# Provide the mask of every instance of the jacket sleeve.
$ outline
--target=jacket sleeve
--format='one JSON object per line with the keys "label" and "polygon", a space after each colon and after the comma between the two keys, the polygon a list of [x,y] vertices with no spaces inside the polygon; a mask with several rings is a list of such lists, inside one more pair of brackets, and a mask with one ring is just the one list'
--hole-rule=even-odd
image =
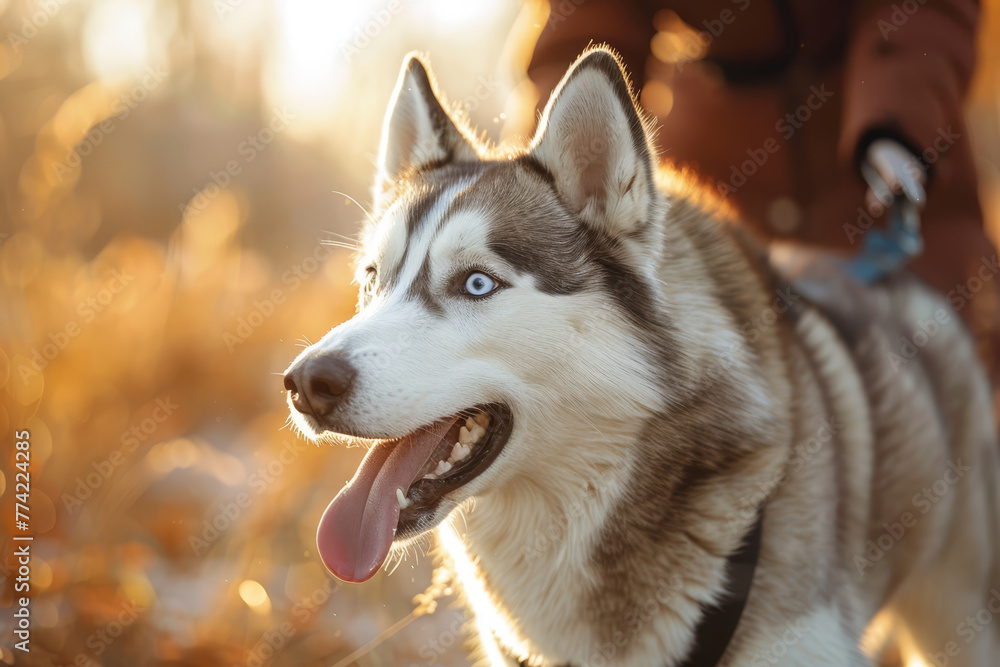
{"label": "jacket sleeve", "polygon": [[650,43],[655,33],[652,15],[642,8],[642,3],[613,0],[550,0],[550,14],[540,35],[528,68],[528,74],[540,94],[539,105],[544,104],[549,94],[558,83],[568,68],[588,45],[606,43],[621,55],[629,74],[637,89],[643,85],[646,60],[650,52]]}
{"label": "jacket sleeve", "polygon": [[842,160],[859,164],[872,140],[892,136],[918,155],[944,137],[953,142],[957,132],[964,132],[962,103],[969,86],[975,62],[975,33],[979,10],[977,0],[915,0],[903,3],[863,0],[855,6],[852,32],[847,52],[843,122],[838,151]]}

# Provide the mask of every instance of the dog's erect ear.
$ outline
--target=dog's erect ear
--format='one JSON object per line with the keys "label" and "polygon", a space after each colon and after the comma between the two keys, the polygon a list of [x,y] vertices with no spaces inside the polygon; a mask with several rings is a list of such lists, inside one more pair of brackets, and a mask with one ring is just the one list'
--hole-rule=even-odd
{"label": "dog's erect ear", "polygon": [[615,235],[629,232],[646,222],[655,196],[653,158],[643,121],[630,92],[626,75],[614,54],[602,47],[584,53],[570,69],[549,99],[532,142],[531,155],[553,174],[556,187],[573,213],[580,215],[585,221]]}
{"label": "dog's erect ear", "polygon": [[384,120],[381,140],[374,195],[377,210],[392,198],[397,183],[407,172],[458,160],[476,159],[476,152],[456,126],[435,94],[433,80],[425,63],[415,54],[410,54],[405,60]]}

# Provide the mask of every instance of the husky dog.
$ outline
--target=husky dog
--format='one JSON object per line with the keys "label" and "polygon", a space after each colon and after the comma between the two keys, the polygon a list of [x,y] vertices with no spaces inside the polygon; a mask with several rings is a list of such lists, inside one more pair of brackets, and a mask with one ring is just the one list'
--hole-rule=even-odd
{"label": "husky dog", "polygon": [[687,176],[657,168],[648,119],[639,111],[620,63],[608,48],[593,48],[581,55],[551,97],[532,140],[522,149],[487,147],[441,102],[425,62],[413,55],[405,62],[383,128],[371,226],[366,232],[357,277],[361,285],[359,313],[300,354],[284,377],[293,416],[300,430],[319,441],[341,434],[374,441],[355,476],[326,509],[318,529],[319,554],[336,577],[357,583],[372,577],[390,555],[433,530],[475,616],[481,655],[489,665],[665,667],[683,664],[696,647],[696,636],[733,582],[732,557],[755,531],[762,536],[750,590],[734,632],[723,638],[721,665],[999,665],[998,453],[988,384],[966,331],[946,300],[906,273],[867,289],[831,272],[824,283],[831,298],[808,298],[795,288],[800,251],[760,246]]}

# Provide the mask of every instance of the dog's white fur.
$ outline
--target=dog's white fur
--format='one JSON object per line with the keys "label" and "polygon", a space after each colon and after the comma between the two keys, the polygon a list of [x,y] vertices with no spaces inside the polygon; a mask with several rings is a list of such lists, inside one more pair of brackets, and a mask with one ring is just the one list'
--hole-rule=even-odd
{"label": "dog's white fur", "polygon": [[[596,58],[611,57],[600,49],[586,53],[553,95],[525,154],[550,174],[558,200],[543,188],[529,195],[539,211],[563,210],[600,237],[613,239],[614,256],[647,285],[652,309],[669,320],[675,375],[655,366],[650,339],[603,290],[587,288],[564,293],[491,250],[504,190],[483,195],[490,172],[474,168],[448,179],[411,234],[406,219],[426,189],[415,175],[442,165],[493,159],[461,122],[442,118],[419,59],[405,63],[386,119],[375,191],[375,224],[367,232],[357,280],[367,282],[366,267],[379,266],[379,275],[357,316],[332,330],[304,354],[347,350],[358,374],[349,407],[340,419],[362,437],[398,437],[473,405],[502,401],[512,409],[514,429],[501,455],[487,471],[451,495],[427,525],[440,525],[446,559],[457,572],[477,619],[484,657],[497,665],[515,658],[536,666],[626,665],[633,667],[676,665],[686,654],[703,607],[719,597],[726,581],[725,560],[756,520],[753,513],[734,511],[734,502],[768,487],[764,543],[752,596],[723,664],[813,665],[869,665],[857,645],[868,623],[880,609],[900,624],[873,653],[895,643],[911,654],[944,649],[950,627],[996,583],[996,494],[982,486],[996,483],[996,445],[986,384],[969,341],[954,319],[923,348],[969,374],[965,386],[943,370],[944,391],[962,391],[962,404],[940,407],[949,426],[913,412],[904,399],[928,393],[926,372],[914,366],[892,377],[857,364],[882,353],[885,339],[867,334],[852,348],[822,310],[803,303],[800,317],[763,326],[753,341],[720,292],[721,241],[706,240],[714,212],[692,194],[668,194],[677,176],[649,169],[649,129]],[[651,415],[681,411],[704,387],[733,397],[732,422],[766,444],[703,483],[676,512],[690,513],[697,528],[637,559],[650,611],[620,645],[608,637],[609,619],[643,599],[642,582],[627,581],[618,601],[594,553],[608,550],[608,532],[648,467],[648,454],[638,446]],[[866,542],[919,486],[937,478],[948,455],[934,444],[951,443],[951,455],[974,463],[978,481],[959,488],[910,532],[910,541],[861,576],[831,553],[863,554]],[[511,286],[488,300],[473,301],[448,294],[451,277],[471,265],[488,271]],[[891,288],[871,298],[913,322],[936,312],[942,302],[921,289]],[[798,469],[788,468],[797,450],[831,418],[840,420],[834,446],[823,446]],[[949,664],[986,666],[1000,645],[991,629]],[[751,312],[773,299],[747,264],[735,281]],[[410,289],[422,274],[444,313],[431,313]],[[517,175],[502,180],[510,194],[532,186]],[[381,284],[383,267],[396,267],[392,284]],[[902,452],[887,462],[880,452],[891,445]],[[465,195],[473,201],[455,212],[450,205]],[[320,435],[299,415],[302,430]],[[961,570],[969,576],[943,586]]]}

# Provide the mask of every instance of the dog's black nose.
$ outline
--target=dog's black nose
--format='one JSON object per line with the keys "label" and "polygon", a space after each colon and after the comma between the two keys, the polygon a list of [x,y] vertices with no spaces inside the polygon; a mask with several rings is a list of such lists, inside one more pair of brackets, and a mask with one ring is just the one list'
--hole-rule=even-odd
{"label": "dog's black nose", "polygon": [[296,410],[304,414],[320,419],[327,417],[339,403],[346,399],[357,371],[343,354],[338,352],[327,352],[304,358],[287,372],[284,377],[284,387],[291,393],[292,403]]}

